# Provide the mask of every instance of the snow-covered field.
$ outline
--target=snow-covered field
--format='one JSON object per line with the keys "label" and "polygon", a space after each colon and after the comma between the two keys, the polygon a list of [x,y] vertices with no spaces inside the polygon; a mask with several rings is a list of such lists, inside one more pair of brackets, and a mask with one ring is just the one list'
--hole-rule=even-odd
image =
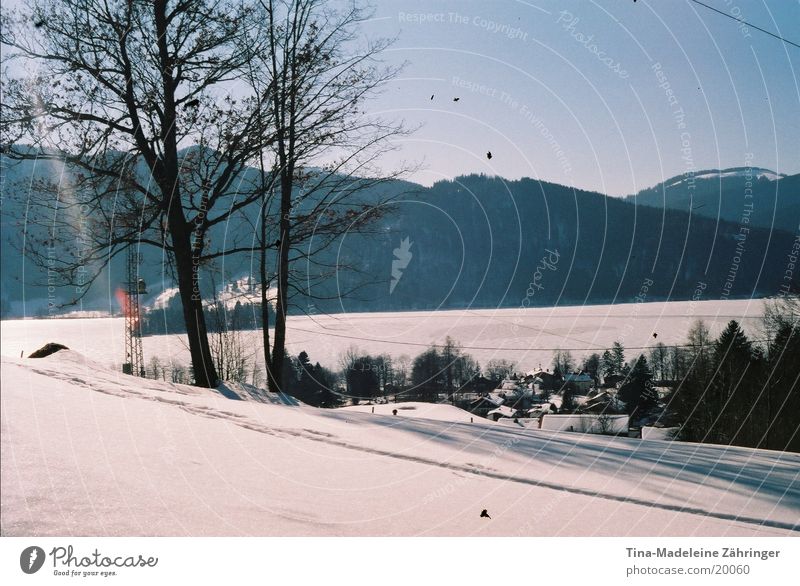
{"label": "snow-covered field", "polygon": [[[371,354],[387,353],[395,357],[406,355],[412,358],[432,343],[443,343],[448,335],[458,342],[483,365],[493,358],[513,360],[521,371],[550,366],[554,348],[571,349],[577,359],[594,351],[601,352],[617,340],[629,349],[628,358],[633,359],[640,348],[658,343],[683,344],[693,320],[703,318],[716,335],[730,319],[737,319],[751,338],[760,339],[760,317],[763,312],[763,300],[730,300],[726,301],[668,302],[547,308],[351,314],[289,318],[288,346],[293,355],[305,350],[313,361],[334,369],[338,368],[340,354],[351,345]],[[5,320],[0,325],[3,356],[26,355],[49,341],[60,342],[108,366],[118,366],[123,360],[123,320],[119,318],[86,319]],[[146,336],[143,340],[145,362],[155,355],[160,361],[187,365],[189,360],[185,336]],[[253,356],[260,356],[261,341],[259,332],[245,332]]]}
{"label": "snow-covered field", "polygon": [[[572,536],[693,535],[734,536],[797,535],[800,518],[800,455],[740,448],[557,433],[500,426],[481,419],[469,424],[462,412],[448,405],[398,411],[398,416],[365,409],[323,410],[288,404],[278,396],[239,392],[240,401],[225,398],[231,394],[125,376],[69,350],[41,359],[2,358],[2,452],[0,529],[3,535],[307,535],[525,535]],[[491,518],[479,516],[485,508]]]}

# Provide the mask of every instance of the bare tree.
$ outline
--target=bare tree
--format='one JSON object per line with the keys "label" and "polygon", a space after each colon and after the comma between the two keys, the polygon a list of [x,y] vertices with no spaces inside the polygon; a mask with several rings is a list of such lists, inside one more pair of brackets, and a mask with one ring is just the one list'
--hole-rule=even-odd
{"label": "bare tree", "polygon": [[800,295],[796,294],[785,294],[772,299],[766,300],[764,306],[764,312],[761,329],[766,339],[771,342],[779,331],[786,327],[797,327],[800,322]]}
{"label": "bare tree", "polygon": [[572,372],[575,367],[575,360],[570,351],[568,350],[555,350],[553,354],[552,365],[555,373],[556,369],[564,376]]}
{"label": "bare tree", "polygon": [[706,385],[713,373],[712,360],[713,345],[714,343],[709,330],[705,323],[702,319],[697,319],[692,325],[688,333],[688,342],[686,350],[689,363],[689,368],[703,385]]}
{"label": "bare tree", "polygon": [[160,378],[166,381],[166,368],[156,356],[152,356],[150,360],[148,365],[148,369],[150,372],[151,378],[158,380]]}
{"label": "bare tree", "polygon": [[171,378],[172,382],[177,383],[187,383],[187,369],[183,366],[173,363],[172,362],[171,369]]}
{"label": "bare tree", "polygon": [[[218,376],[210,351],[200,289],[199,266],[214,259],[247,248],[234,241],[212,246],[207,237],[212,227],[229,221],[263,196],[264,180],[248,181],[245,171],[271,140],[264,129],[275,127],[265,118],[272,115],[253,94],[236,99],[227,94],[232,80],[239,78],[249,58],[238,43],[242,30],[257,17],[251,4],[224,0],[130,0],[122,3],[103,0],[31,0],[25,9],[2,12],[2,41],[7,47],[3,102],[4,118],[2,144],[12,158],[57,160],[73,171],[70,198],[63,197],[58,185],[37,185],[31,194],[40,213],[29,218],[47,229],[47,238],[33,251],[35,260],[58,275],[62,282],[87,289],[104,265],[129,246],[151,245],[164,250],[171,261],[180,293],[196,385],[215,386]],[[47,251],[58,245],[64,250],[53,260]],[[77,229],[83,244],[78,251],[65,252],[74,248]]]}
{"label": "bare tree", "polygon": [[654,378],[661,381],[667,379],[669,354],[669,350],[663,343],[659,342],[649,351],[649,359]]}
{"label": "bare tree", "polygon": [[411,363],[411,359],[407,354],[403,354],[393,360],[394,372],[394,382],[396,387],[395,400],[398,391],[404,391],[407,387],[409,375],[409,370]]}
{"label": "bare tree", "polygon": [[486,364],[486,377],[494,381],[500,381],[511,376],[517,363],[504,359],[490,359]]}
{"label": "bare tree", "polygon": [[614,420],[611,415],[605,408],[603,411],[596,416],[596,427],[599,431],[599,433],[605,435],[611,433],[614,429]]}
{"label": "bare tree", "polygon": [[[327,265],[320,252],[331,246],[344,232],[368,231],[373,222],[389,211],[387,200],[378,198],[374,191],[362,199],[358,197],[402,172],[387,173],[376,167],[376,161],[390,146],[390,140],[404,133],[402,127],[364,114],[364,102],[397,73],[397,68],[382,66],[377,57],[391,42],[385,39],[360,44],[356,32],[368,14],[356,4],[337,4],[322,0],[260,0],[254,26],[245,29],[240,36],[242,50],[249,58],[246,78],[254,94],[264,97],[263,104],[274,124],[273,159],[259,162],[263,170],[272,169],[275,201],[264,201],[262,210],[274,203],[276,222],[266,223],[270,215],[263,212],[255,243],[261,250],[274,244],[278,252],[273,274],[266,269],[267,256],[260,255],[264,354],[270,390],[279,391],[286,348],[286,317],[292,296],[315,297],[314,287],[342,266]],[[270,289],[275,306],[274,340],[269,337],[269,318],[265,308]]]}
{"label": "bare tree", "polygon": [[210,309],[211,321],[210,346],[216,369],[222,380],[238,382],[246,382],[251,368],[255,371],[255,355],[249,351],[240,328],[236,322],[229,319],[227,309],[223,303],[215,299],[214,306]]}

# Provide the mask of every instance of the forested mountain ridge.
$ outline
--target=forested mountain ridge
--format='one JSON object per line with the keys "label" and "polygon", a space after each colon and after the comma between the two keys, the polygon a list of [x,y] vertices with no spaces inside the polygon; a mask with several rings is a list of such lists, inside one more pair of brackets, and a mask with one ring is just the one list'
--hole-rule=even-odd
{"label": "forested mountain ridge", "polygon": [[[704,299],[776,295],[781,287],[794,241],[791,233],[712,219],[667,208],[659,209],[616,198],[531,179],[513,181],[474,175],[438,183],[420,193],[419,200],[402,204],[397,214],[387,222],[396,246],[408,237],[413,256],[392,294],[378,295],[369,308],[388,310],[394,308],[479,307],[626,302],[636,300],[691,299],[699,285]],[[389,273],[389,241],[359,253],[370,274]]]}
{"label": "forested mountain ridge", "polygon": [[[758,227],[756,212],[747,224],[704,217],[698,212],[653,206],[652,190],[624,200],[534,179],[509,180],[473,174],[425,187],[395,180],[379,186],[380,197],[396,196],[392,210],[376,224],[370,235],[344,233],[325,251],[321,267],[306,267],[311,278],[309,295],[298,293],[293,300],[295,312],[383,311],[475,307],[520,307],[562,304],[603,303],[693,298],[699,290],[703,299],[776,295],[786,283],[785,276],[795,236],[792,232]],[[47,275],[21,253],[27,201],[25,194],[33,176],[43,176],[54,169],[27,161],[10,165],[3,160],[2,308],[4,317],[44,314],[48,304]],[[228,257],[208,270],[204,279],[206,293],[251,273],[256,277],[255,254],[247,252]],[[84,300],[83,309],[116,310],[113,293],[122,281],[121,256],[101,275]],[[143,247],[142,273],[150,288],[145,304],[172,286],[169,265],[161,250]],[[800,223],[800,211],[785,193],[800,176],[757,180],[758,196],[774,189],[780,209],[774,213],[786,227]],[[222,225],[210,237],[218,242],[235,234],[247,241],[246,225]],[[56,289],[59,303],[72,299],[70,290]],[[725,186],[741,176],[722,177]]]}

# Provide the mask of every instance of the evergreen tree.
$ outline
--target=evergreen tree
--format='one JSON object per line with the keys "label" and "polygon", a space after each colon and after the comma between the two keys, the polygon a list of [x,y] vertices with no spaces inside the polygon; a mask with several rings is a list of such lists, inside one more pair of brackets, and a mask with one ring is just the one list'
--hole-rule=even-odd
{"label": "evergreen tree", "polygon": [[282,380],[282,385],[280,392],[296,397],[298,379],[298,375],[295,363],[290,356],[285,355],[283,359]]}
{"label": "evergreen tree", "polygon": [[314,379],[320,390],[320,402],[319,406],[325,408],[334,408],[342,405],[342,397],[340,392],[336,390],[337,379],[336,375],[330,370],[323,367],[317,362],[314,367]]}
{"label": "evergreen tree", "polygon": [[444,376],[441,365],[442,360],[441,356],[435,347],[431,347],[414,359],[411,374],[412,390],[410,394],[423,401],[435,402],[439,393],[444,391]]}
{"label": "evergreen tree", "polygon": [[632,368],[628,378],[619,390],[618,397],[625,403],[627,413],[633,417],[642,418],[658,405],[658,396],[652,383],[653,377],[646,359],[644,355],[640,355]]}
{"label": "evergreen tree", "polygon": [[363,398],[371,399],[380,395],[380,381],[374,359],[368,355],[364,355],[356,358],[350,367],[346,370],[345,377],[349,394],[355,402]]}
{"label": "evergreen tree", "polygon": [[294,396],[310,406],[319,406],[322,402],[322,390],[316,380],[314,367],[311,363],[307,352],[303,351],[297,356],[297,370],[299,378]]}
{"label": "evergreen tree", "polygon": [[747,435],[753,435],[753,428],[748,425],[758,394],[756,387],[759,383],[755,378],[757,364],[751,343],[735,320],[731,320],[714,345],[712,357],[713,373],[706,403],[716,416],[709,433],[710,439],[716,443],[748,444]]}
{"label": "evergreen tree", "polygon": [[610,350],[605,350],[603,354],[601,359],[601,363],[602,373],[604,377],[612,376],[616,374],[614,361]]}
{"label": "evergreen tree", "polygon": [[595,380],[595,386],[598,382],[601,365],[601,358],[599,354],[593,353],[584,359],[581,369],[591,376]]}
{"label": "evergreen tree", "polygon": [[615,341],[612,346],[611,353],[612,362],[615,370],[614,374],[624,374],[625,358],[624,353],[624,349],[623,345],[619,342]]}
{"label": "evergreen tree", "polygon": [[797,415],[800,411],[800,328],[798,323],[793,321],[785,321],[778,325],[774,338],[768,349],[768,368],[765,369],[768,374],[765,378],[762,401],[763,415],[756,440],[755,446],[784,451],[800,452],[800,435],[797,431]]}
{"label": "evergreen tree", "polygon": [[559,410],[560,413],[571,413],[575,410],[574,391],[569,385],[565,385],[561,392],[561,406]]}

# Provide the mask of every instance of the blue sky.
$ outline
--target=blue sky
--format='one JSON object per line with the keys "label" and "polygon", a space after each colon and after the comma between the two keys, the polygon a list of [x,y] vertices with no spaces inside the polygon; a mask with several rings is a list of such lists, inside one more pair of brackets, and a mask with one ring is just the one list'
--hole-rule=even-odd
{"label": "blue sky", "polygon": [[[373,20],[365,26],[365,35],[399,36],[386,60],[408,63],[402,74],[369,108],[422,127],[383,162],[388,166],[400,160],[422,161],[425,167],[411,178],[425,184],[477,171],[512,178],[528,176],[617,195],[632,193],[675,175],[701,169],[754,165],[789,174],[800,172],[800,50],[686,0],[591,0],[376,1]],[[800,3],[796,0],[703,0],[708,4],[800,44]]]}
{"label": "blue sky", "polygon": [[[375,17],[364,25],[363,35],[398,37],[384,57],[390,63],[407,63],[400,77],[384,86],[382,95],[367,104],[368,110],[421,127],[380,162],[387,171],[405,161],[421,164],[421,169],[408,178],[426,184],[468,173],[483,173],[511,178],[532,177],[615,195],[630,194],[676,175],[703,169],[753,165],[788,174],[800,173],[800,49],[741,25],[689,0],[372,0]],[[800,0],[702,0],[712,6],[800,44]],[[7,6],[19,5],[19,0],[7,0]]]}

